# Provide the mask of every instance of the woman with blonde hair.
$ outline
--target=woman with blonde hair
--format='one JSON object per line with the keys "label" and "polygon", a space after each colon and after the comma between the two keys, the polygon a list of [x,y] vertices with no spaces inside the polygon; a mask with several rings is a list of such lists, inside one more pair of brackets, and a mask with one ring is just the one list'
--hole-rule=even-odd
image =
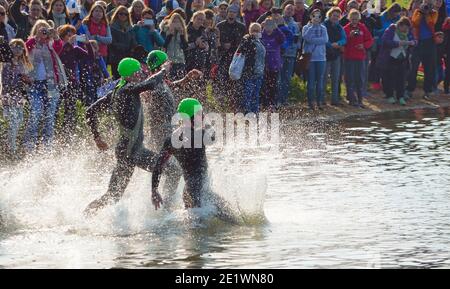
{"label": "woman with blonde hair", "polygon": [[42,120],[44,123],[44,127],[42,131],[42,143],[48,148],[50,148],[50,144],[53,138],[54,130],[54,125],[60,94],[59,89],[63,89],[67,83],[65,72],[59,57],[52,44],[59,38],[55,30],[44,20],[38,20],[31,30],[31,34],[26,43],[30,58],[33,68],[29,74],[33,82],[29,99],[30,107],[29,119],[24,138],[25,147],[28,152],[32,152],[35,148],[38,142],[38,138],[39,126]]}
{"label": "woman with blonde hair", "polygon": [[8,146],[10,155],[15,158],[17,151],[17,146],[16,144],[18,132],[23,119],[23,109],[24,103],[27,97],[27,86],[30,82],[28,75],[32,68],[32,64],[30,63],[24,41],[20,39],[13,39],[9,44],[13,54],[12,62],[8,62],[3,65],[1,78],[2,88],[1,102],[3,107],[3,115],[8,124]]}
{"label": "woman with blonde hair", "polygon": [[179,13],[174,13],[170,18],[163,34],[165,37],[165,42],[164,47],[169,58],[172,63],[172,67],[170,73],[170,79],[173,80],[180,79],[184,76],[186,69],[186,60],[184,51],[188,46],[187,35],[187,30],[185,22],[183,17]]}
{"label": "woman with blonde hair", "polygon": [[130,14],[125,6],[118,6],[114,12],[111,21],[111,28],[112,42],[109,46],[109,56],[108,61],[111,66],[112,71],[114,79],[120,78],[117,68],[119,63],[123,58],[131,56],[132,49],[136,46],[136,42],[135,37],[133,32],[132,34],[132,22]]}
{"label": "woman with blonde hair", "polygon": [[131,4],[130,8],[128,9],[131,16],[132,22],[133,24],[137,24],[138,22],[142,20],[143,14],[142,15],[143,10],[147,8],[147,7],[142,0],[134,0]]}

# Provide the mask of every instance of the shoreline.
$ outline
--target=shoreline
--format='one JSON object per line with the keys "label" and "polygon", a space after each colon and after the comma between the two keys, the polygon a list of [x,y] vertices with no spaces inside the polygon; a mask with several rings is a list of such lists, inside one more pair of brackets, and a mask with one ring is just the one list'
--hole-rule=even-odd
{"label": "shoreline", "polygon": [[447,94],[433,95],[430,100],[423,99],[421,94],[417,93],[414,94],[412,99],[408,100],[406,105],[402,106],[398,104],[389,104],[384,96],[381,92],[373,92],[370,96],[363,99],[363,104],[367,107],[363,109],[351,106],[343,101],[340,107],[331,106],[328,102],[323,110],[310,111],[305,103],[298,103],[290,105],[280,111],[280,115],[282,123],[297,124],[316,121],[322,122],[331,121],[340,121],[348,118],[370,116],[390,112],[395,112],[408,111],[418,109],[433,109],[446,108],[450,107],[450,95]]}

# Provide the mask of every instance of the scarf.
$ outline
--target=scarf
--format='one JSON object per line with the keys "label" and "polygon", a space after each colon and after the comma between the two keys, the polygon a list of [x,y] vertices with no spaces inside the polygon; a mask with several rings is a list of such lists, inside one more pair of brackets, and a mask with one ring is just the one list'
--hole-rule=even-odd
{"label": "scarf", "polygon": [[52,14],[54,23],[56,28],[58,27],[66,24],[66,14],[64,13],[54,13]]}
{"label": "scarf", "polygon": [[408,34],[406,33],[402,33],[397,27],[396,29],[396,33],[398,36],[400,40],[404,41],[408,41]]}

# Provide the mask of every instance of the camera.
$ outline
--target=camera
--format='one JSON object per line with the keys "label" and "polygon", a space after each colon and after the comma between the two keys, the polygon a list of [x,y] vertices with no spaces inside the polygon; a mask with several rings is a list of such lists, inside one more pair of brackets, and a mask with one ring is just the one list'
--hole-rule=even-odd
{"label": "camera", "polygon": [[354,30],[351,31],[351,36],[356,37],[356,36],[360,36],[361,34],[360,30],[358,29]]}

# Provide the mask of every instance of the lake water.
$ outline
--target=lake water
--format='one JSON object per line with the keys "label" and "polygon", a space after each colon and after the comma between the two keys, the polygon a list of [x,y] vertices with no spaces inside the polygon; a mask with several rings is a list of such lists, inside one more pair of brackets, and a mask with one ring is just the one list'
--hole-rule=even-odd
{"label": "lake water", "polygon": [[105,192],[114,163],[113,153],[101,154],[91,148],[45,158],[39,157],[13,167],[0,167],[0,267],[11,268],[117,268],[333,268],[450,267],[450,114],[447,109],[381,114],[373,117],[355,118],[329,123],[287,123],[282,128],[280,150],[275,153],[259,148],[239,147],[209,150],[214,190],[232,203],[243,223],[239,225],[230,225],[208,217],[206,210],[185,211],[180,202],[174,211],[154,211],[150,203],[150,174],[137,169],[123,199],[116,205],[108,208],[88,221],[80,214],[88,203]]}

